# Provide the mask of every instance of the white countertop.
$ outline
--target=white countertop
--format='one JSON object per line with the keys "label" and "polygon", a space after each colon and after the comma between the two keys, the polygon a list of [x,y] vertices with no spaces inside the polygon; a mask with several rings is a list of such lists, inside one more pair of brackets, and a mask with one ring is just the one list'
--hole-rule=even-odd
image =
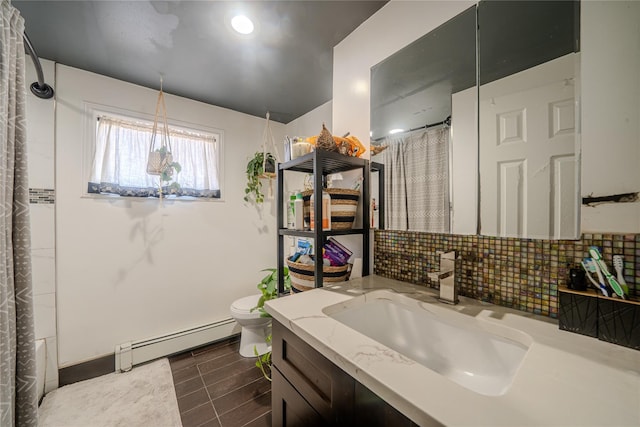
{"label": "white countertop", "polygon": [[[640,426],[640,352],[580,335],[560,330],[554,320],[462,297],[459,305],[451,306],[436,301],[434,290],[376,276],[367,277],[269,301],[264,306],[273,317],[350,375],[415,422],[421,425],[478,426]],[[445,377],[350,328],[323,313],[325,307],[348,301],[357,296],[379,289],[389,289],[429,304],[435,304],[486,322],[492,322],[524,332],[532,338],[532,343],[509,389],[501,396],[485,396],[463,387]]]}

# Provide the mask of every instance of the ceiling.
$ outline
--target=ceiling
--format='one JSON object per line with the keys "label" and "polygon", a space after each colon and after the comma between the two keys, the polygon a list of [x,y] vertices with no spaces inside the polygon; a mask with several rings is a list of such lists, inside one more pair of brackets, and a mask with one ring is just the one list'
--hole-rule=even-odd
{"label": "ceiling", "polygon": [[[272,120],[286,124],[332,99],[333,47],[384,5],[385,1],[163,1],[23,1],[13,0],[13,4],[25,19],[26,31],[39,57],[158,90],[161,76],[165,92],[261,117],[269,111]],[[256,28],[252,35],[241,35],[232,30],[229,21],[239,11],[252,19]]]}

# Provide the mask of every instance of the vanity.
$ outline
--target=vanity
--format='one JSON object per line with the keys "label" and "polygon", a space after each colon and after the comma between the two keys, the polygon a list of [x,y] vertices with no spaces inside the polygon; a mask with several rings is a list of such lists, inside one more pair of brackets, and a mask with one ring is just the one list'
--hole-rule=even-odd
{"label": "vanity", "polygon": [[459,305],[451,306],[438,302],[433,290],[374,275],[266,302],[265,308],[273,317],[273,367],[272,404],[274,425],[404,425],[408,426],[465,425],[519,426],[568,425],[638,425],[640,421],[640,358],[637,351],[561,331],[554,320],[462,297]]}

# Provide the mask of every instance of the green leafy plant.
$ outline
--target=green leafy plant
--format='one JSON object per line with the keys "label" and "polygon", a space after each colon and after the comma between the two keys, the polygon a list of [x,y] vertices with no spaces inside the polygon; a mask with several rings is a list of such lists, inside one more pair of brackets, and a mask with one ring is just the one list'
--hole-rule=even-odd
{"label": "green leafy plant", "polygon": [[[264,309],[264,302],[278,297],[278,284],[277,269],[272,268],[261,270],[269,272],[256,287],[261,291],[261,296],[256,307],[250,311],[259,310],[261,317],[272,317]],[[266,379],[271,381],[271,358],[272,352],[270,351],[262,355],[259,355],[256,347],[254,345],[254,353],[257,358],[255,366],[260,369]],[[291,290],[291,282],[288,268],[284,267],[283,273],[284,277],[284,285],[285,291]],[[270,333],[266,338],[266,343],[270,345],[273,337]]]}
{"label": "green leafy plant", "polygon": [[[181,171],[181,167],[180,163],[172,161],[172,157],[166,146],[162,146],[154,151],[160,153],[164,166],[159,177],[160,182],[159,185],[159,191],[160,197],[162,197],[163,187],[168,185],[169,191],[180,189],[180,184],[175,181],[175,176]],[[165,162],[167,158],[170,160]]]}
{"label": "green leafy plant", "polygon": [[166,146],[162,146],[156,150],[160,155],[163,160],[168,159],[168,161],[164,162],[164,168],[160,174],[160,181],[167,184],[171,183],[169,186],[170,189],[174,189],[176,190],[180,188],[180,184],[174,181],[175,175],[179,174],[182,169],[180,163],[173,161],[173,157],[169,151],[168,151]]}
{"label": "green leafy plant", "polygon": [[264,195],[262,192],[262,183],[259,178],[266,178],[265,173],[274,173],[275,169],[276,159],[271,153],[267,152],[266,167],[267,170],[265,172],[265,153],[261,152],[256,152],[253,158],[248,162],[246,170],[247,180],[247,184],[245,190],[244,200],[248,202],[253,198],[257,204],[264,202]]}

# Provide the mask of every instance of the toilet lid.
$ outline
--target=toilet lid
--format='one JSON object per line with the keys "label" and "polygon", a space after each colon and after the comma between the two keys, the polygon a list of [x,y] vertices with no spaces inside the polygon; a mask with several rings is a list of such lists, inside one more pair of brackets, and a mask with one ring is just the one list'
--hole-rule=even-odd
{"label": "toilet lid", "polygon": [[258,295],[253,295],[241,298],[233,302],[231,306],[233,310],[240,311],[248,312],[252,309],[255,308],[261,295],[257,294]]}

